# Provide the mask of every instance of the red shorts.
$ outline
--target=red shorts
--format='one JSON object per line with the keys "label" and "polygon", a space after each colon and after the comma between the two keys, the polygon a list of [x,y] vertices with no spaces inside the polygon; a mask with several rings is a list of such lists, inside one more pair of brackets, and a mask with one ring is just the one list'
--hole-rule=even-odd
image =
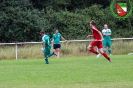
{"label": "red shorts", "polygon": [[97,46],[99,48],[97,49],[103,48],[102,41],[93,41],[89,44],[93,47],[93,46]]}

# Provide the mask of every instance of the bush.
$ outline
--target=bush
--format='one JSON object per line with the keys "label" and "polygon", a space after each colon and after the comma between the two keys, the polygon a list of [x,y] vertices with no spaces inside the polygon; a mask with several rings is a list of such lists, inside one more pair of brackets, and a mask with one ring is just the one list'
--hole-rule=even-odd
{"label": "bush", "polygon": [[41,36],[39,36],[39,32],[42,28],[43,29],[47,32],[48,35],[52,36],[53,33],[55,28],[59,28],[60,31],[63,36],[67,39],[86,39],[87,34],[91,34],[91,30],[89,24],[90,20],[95,20],[98,28],[101,32],[105,23],[109,25],[109,27],[112,31],[112,37],[132,37],[133,35],[132,33],[133,29],[132,24],[133,26],[133,15],[123,21],[119,20],[112,15],[110,11],[110,8],[106,5],[104,4],[109,4],[110,0],[106,0],[106,2],[107,3],[101,3],[102,1],[104,2],[105,0],[102,0],[101,2],[97,1],[87,0],[83,0],[79,1],[75,0],[65,0],[63,1],[53,0],[11,0],[2,0],[0,4],[0,20],[0,42],[14,42],[35,41],[39,41],[41,40]]}

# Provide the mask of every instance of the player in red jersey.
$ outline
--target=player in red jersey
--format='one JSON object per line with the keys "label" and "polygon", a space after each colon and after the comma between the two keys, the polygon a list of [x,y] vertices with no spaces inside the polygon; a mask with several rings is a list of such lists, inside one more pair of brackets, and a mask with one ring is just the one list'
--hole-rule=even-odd
{"label": "player in red jersey", "polygon": [[[92,35],[88,35],[87,38],[92,37],[94,37],[94,39],[87,48],[90,52],[95,53],[97,55],[97,59],[100,55],[100,53],[106,58],[110,63],[111,61],[111,60],[106,53],[104,53],[103,49],[103,45],[102,44],[103,38],[102,34],[95,25],[95,21],[92,20],[90,23],[90,27],[92,28]],[[101,53],[98,52],[93,49],[94,46],[98,46],[96,47],[98,48],[100,52]]]}

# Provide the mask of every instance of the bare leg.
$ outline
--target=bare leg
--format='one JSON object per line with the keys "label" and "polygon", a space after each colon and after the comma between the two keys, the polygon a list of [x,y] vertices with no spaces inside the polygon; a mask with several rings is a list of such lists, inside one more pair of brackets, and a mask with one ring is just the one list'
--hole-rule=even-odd
{"label": "bare leg", "polygon": [[102,55],[110,62],[111,62],[111,61],[107,54],[105,53],[104,52],[102,48],[99,49],[99,50]]}
{"label": "bare leg", "polygon": [[90,44],[87,48],[87,50],[88,50],[93,53],[97,55],[99,54],[97,51],[96,52]]}
{"label": "bare leg", "polygon": [[58,59],[60,55],[60,48],[58,48],[55,50],[57,57]]}

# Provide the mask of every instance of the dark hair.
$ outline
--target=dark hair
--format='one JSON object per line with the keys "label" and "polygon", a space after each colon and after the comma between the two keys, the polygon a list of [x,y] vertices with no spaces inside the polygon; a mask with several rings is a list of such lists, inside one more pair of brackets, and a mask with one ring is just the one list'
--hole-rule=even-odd
{"label": "dark hair", "polygon": [[96,25],[95,21],[93,19],[90,23],[93,25]]}
{"label": "dark hair", "polygon": [[42,30],[41,29],[40,34],[45,34],[45,32],[46,31]]}
{"label": "dark hair", "polygon": [[55,32],[56,30],[60,31],[59,30],[58,28],[55,28]]}

